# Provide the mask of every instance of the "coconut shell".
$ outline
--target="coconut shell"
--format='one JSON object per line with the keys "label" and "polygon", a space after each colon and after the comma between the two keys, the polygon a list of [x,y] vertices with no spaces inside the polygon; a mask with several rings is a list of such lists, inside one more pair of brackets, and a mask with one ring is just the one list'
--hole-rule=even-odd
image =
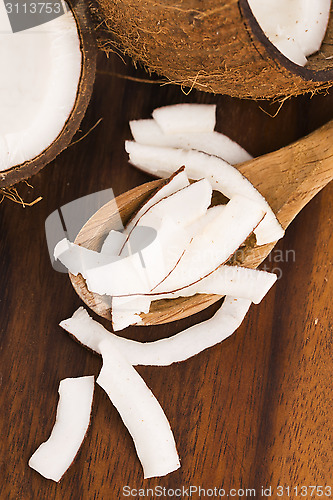
{"label": "coconut shell", "polygon": [[91,97],[95,78],[96,68],[97,46],[89,11],[84,0],[76,1],[72,0],[68,2],[75,18],[80,39],[82,58],[81,73],[76,100],[71,113],[62,130],[56,139],[49,147],[36,157],[22,164],[0,172],[0,188],[11,186],[35,174],[50,162],[68,146],[79,127],[84,116]]}
{"label": "coconut shell", "polygon": [[333,84],[333,14],[331,14],[328,30],[320,51],[309,58],[308,64],[303,68],[293,63],[279,52],[266,37],[254,17],[246,0],[184,0],[180,2],[169,0],[158,2],[151,0],[96,0],[98,4],[97,10],[109,33],[108,44],[103,40],[102,47],[106,50],[114,46],[118,47],[135,61],[142,63],[149,72],[154,72],[165,77],[170,81],[191,88],[243,98],[283,98],[327,88]]}

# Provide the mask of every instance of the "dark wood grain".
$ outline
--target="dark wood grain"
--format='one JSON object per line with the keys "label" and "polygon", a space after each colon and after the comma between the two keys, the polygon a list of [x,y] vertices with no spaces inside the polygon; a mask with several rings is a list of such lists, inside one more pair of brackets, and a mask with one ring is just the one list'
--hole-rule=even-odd
{"label": "dark wood grain", "polygon": [[[59,484],[44,479],[27,466],[28,458],[50,433],[58,400],[57,389],[61,378],[99,373],[101,360],[74,342],[57,325],[81,304],[67,276],[52,269],[47,250],[44,229],[45,218],[56,208],[81,196],[111,187],[116,195],[151,179],[127,164],[123,143],[130,136],[128,120],[147,117],[155,106],[179,102],[213,102],[218,104],[218,129],[228,134],[255,155],[275,150],[305,135],[333,117],[333,94],[293,99],[286,101],[276,118],[269,117],[277,111],[277,104],[244,101],[192,91],[187,97],[177,87],[135,82],[106,74],[118,73],[147,78],[143,73],[123,64],[115,55],[106,60],[101,55],[94,95],[77,140],[100,119],[104,119],[85,139],[71,147],[32,179],[33,189],[23,184],[17,188],[27,202],[40,195],[44,200],[29,209],[5,200],[0,206],[0,405],[0,499],[28,499],[123,499],[122,486],[153,488],[158,484],[167,489],[193,485],[205,488],[255,488],[259,499],[261,487],[320,485],[332,484],[332,335],[333,185],[328,185],[297,217],[265,266],[281,274],[281,278],[260,305],[253,306],[237,333],[223,343],[183,363],[166,367],[139,367],[138,371],[158,398],[171,423],[182,463],[181,469],[163,478],[144,480],[133,444],[117,413],[101,389],[96,388],[91,427],[76,460]],[[194,317],[159,327],[129,328],[125,335],[141,340],[165,337],[211,315],[217,309],[216,305]],[[289,498],[299,498],[292,491]]]}

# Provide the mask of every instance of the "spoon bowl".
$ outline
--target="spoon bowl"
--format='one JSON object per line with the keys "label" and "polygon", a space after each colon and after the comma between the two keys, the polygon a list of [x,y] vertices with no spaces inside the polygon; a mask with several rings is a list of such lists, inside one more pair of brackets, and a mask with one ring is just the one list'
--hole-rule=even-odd
{"label": "spoon bowl", "polygon": [[[254,159],[237,166],[238,170],[250,181],[267,200],[277,217],[284,230],[308,202],[333,179],[333,121],[330,122],[306,137],[279,150]],[[93,250],[99,251],[108,232],[115,227],[120,215],[125,226],[131,217],[165,180],[159,179],[139,186],[119,196],[105,205],[93,215],[83,227],[75,240],[76,243]],[[141,315],[142,319],[141,325],[152,325],[165,323],[181,319],[205,309],[220,299],[220,295],[198,294],[191,297],[183,297],[152,302],[149,313]],[[70,273],[70,278],[75,290],[83,301],[99,315],[111,321],[110,299],[88,291],[85,281],[81,275],[75,276]],[[245,246],[234,258],[238,265],[255,268],[268,256],[276,242],[260,246],[256,245],[254,239],[250,238]]]}

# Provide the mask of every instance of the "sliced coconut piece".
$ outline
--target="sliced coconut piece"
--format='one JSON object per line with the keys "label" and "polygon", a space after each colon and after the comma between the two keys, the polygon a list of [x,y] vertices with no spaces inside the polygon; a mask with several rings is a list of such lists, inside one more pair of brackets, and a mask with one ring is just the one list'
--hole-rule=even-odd
{"label": "sliced coconut piece", "polygon": [[[172,220],[176,227],[184,227],[190,224],[205,214],[211,202],[212,188],[209,182],[205,178],[201,180],[185,187],[159,200],[153,204],[149,204],[148,208],[138,216],[125,228],[125,232],[129,235],[128,241],[129,245],[133,239],[132,230],[141,226],[145,226],[159,229],[163,221],[167,218]],[[138,236],[141,234],[138,232]]]}
{"label": "sliced coconut piece", "polygon": [[73,461],[79,449],[86,434],[89,425],[94,391],[94,376],[85,376],[77,378],[69,378],[62,380],[59,385],[59,400],[56,417],[56,421],[50,436],[46,442],[42,443],[29,460],[29,466],[34,469],[46,478],[51,479],[58,482],[69,467]]}
{"label": "sliced coconut piece", "polygon": [[197,294],[214,294],[223,296],[227,295],[235,297],[247,299],[256,304],[260,303],[263,298],[277,280],[277,276],[273,273],[236,266],[231,266],[223,265],[207,276],[191,285],[172,292],[167,293],[163,292],[159,294],[150,295],[151,300],[160,300],[191,296]]}
{"label": "sliced coconut piece", "polygon": [[207,276],[217,269],[220,265],[226,262],[253,231],[264,217],[265,213],[257,203],[247,198],[240,196],[234,196],[225,207],[221,214],[217,217],[201,232],[194,236],[175,269],[156,287],[151,291],[155,294],[161,292],[174,292],[193,284]]}
{"label": "sliced coconut piece", "polygon": [[[178,246],[178,254],[174,255],[175,259],[171,262],[173,267],[169,266],[170,272],[154,286],[145,299],[133,296],[130,301],[123,297],[113,297],[112,308],[112,322],[115,332],[132,324],[137,324],[141,322],[140,314],[149,310],[150,300],[192,295],[201,291],[206,294],[205,286],[197,284],[211,274],[235,252],[262,219],[265,214],[256,203],[247,198],[235,196],[220,212],[219,216],[214,218],[201,232],[194,235],[186,247]],[[239,289],[239,283],[234,283],[236,272],[230,271],[227,279],[227,273],[220,273],[217,281],[212,277],[208,284],[208,289],[213,293],[225,294]],[[212,291],[215,287],[216,291]]]}
{"label": "sliced coconut piece", "polygon": [[113,297],[111,303],[111,318],[113,330],[118,331],[122,330],[132,325],[137,325],[143,322],[140,314],[149,312],[152,299],[147,295],[134,295],[136,296],[118,297]]}
{"label": "sliced coconut piece", "polygon": [[[191,235],[181,226],[168,216],[157,220],[152,217],[147,217],[148,213],[141,217],[147,219],[152,228],[157,228],[156,235],[153,243],[144,254],[143,265],[154,268],[154,272],[149,272],[149,284],[151,290],[170,273],[177,264],[190,240]],[[149,311],[151,300],[147,294],[146,296],[114,297],[112,299],[111,311],[112,325],[115,330],[120,330],[132,324],[136,324],[141,322],[140,314]],[[138,225],[131,231],[129,240],[123,251],[126,252],[130,247],[130,251],[134,251],[137,244],[140,248],[142,237],[139,231],[147,227]],[[135,236],[138,232],[138,241],[135,241]]]}
{"label": "sliced coconut piece", "polygon": [[148,312],[152,301],[169,299],[173,299],[179,297],[188,297],[197,294],[212,294],[224,296],[227,295],[244,299],[247,299],[256,304],[260,303],[263,298],[277,280],[277,276],[273,273],[245,268],[236,266],[222,266],[211,274],[191,285],[169,293],[162,293],[153,295],[143,296],[123,297],[115,298],[117,307],[112,314],[112,322],[114,331],[119,331],[130,325],[139,325],[142,321],[140,314]]}
{"label": "sliced coconut piece", "polygon": [[[207,179],[203,179],[191,184],[160,200],[146,210],[137,221],[137,225],[155,226],[157,221],[159,225],[165,217],[171,218],[176,225],[183,227],[193,222],[198,218],[204,215],[211,202],[212,193],[212,189],[211,185]],[[125,231],[128,232],[128,227]]]}
{"label": "sliced coconut piece", "polygon": [[[117,256],[105,255],[75,244],[63,238],[56,246],[54,252],[54,257],[59,260],[72,274],[77,275],[80,273],[86,280],[87,286],[90,291],[103,295],[127,295],[134,292],[135,294],[139,290],[148,292],[150,289],[149,277],[150,267],[146,268],[142,265],[142,255],[137,253],[124,258]],[[142,249],[143,256],[146,249]]]}
{"label": "sliced coconut piece", "polygon": [[62,130],[73,108],[76,98],[81,72],[82,61],[79,37],[75,20],[70,10],[56,19],[20,32],[12,33],[4,3],[0,4],[0,64],[3,69],[0,73],[0,172],[19,165],[38,156],[53,143]]}
{"label": "sliced coconut piece", "polygon": [[153,194],[144,204],[141,208],[129,222],[126,227],[126,233],[129,234],[137,222],[146,211],[152,206],[161,200],[183,188],[189,185],[189,181],[184,167],[180,167],[175,173],[168,178],[166,184],[157,189]]}
{"label": "sliced coconut piece", "polygon": [[192,133],[164,134],[154,119],[130,121],[130,127],[134,140],[140,144],[164,147],[172,147],[184,149],[192,149],[204,152],[221,158],[233,165],[249,160],[253,157],[248,153],[239,145],[223,134],[219,133],[215,131],[206,133]]}
{"label": "sliced coconut piece", "polygon": [[178,362],[184,361],[206,349],[218,344],[231,335],[241,324],[251,304],[248,299],[236,299],[229,296],[224,299],[223,304],[213,317],[208,320],[193,326],[171,337],[151,342],[143,343],[120,337],[110,332],[90,317],[86,310],[81,307],[68,319],[61,322],[60,326],[71,334],[82,344],[100,355],[100,341],[108,342],[120,350],[132,365],[166,366]]}
{"label": "sliced coconut piece", "polygon": [[115,256],[119,255],[120,252],[126,241],[127,237],[124,233],[118,231],[112,230],[109,233],[106,237],[101,248],[100,253],[107,255]]}
{"label": "sliced coconut piece", "polygon": [[165,134],[175,134],[188,132],[190,133],[194,132],[199,133],[211,132],[214,130],[216,121],[216,105],[198,104],[176,104],[155,109],[151,115]]}
{"label": "sliced coconut piece", "polygon": [[191,224],[187,228],[190,233],[194,235],[204,230],[206,226],[212,222],[215,218],[220,216],[225,208],[226,205],[217,205],[208,208],[205,214],[204,214],[196,220]]}
{"label": "sliced coconut piece", "polygon": [[304,66],[307,61],[306,57],[318,51],[322,43],[327,28],[331,6],[331,0],[294,0],[291,2],[288,0],[267,0],[264,2],[261,0],[249,0],[249,4],[252,11],[262,29],[271,42],[288,58],[297,64]]}
{"label": "sliced coconut piece", "polygon": [[116,347],[107,341],[103,341],[98,345],[103,359],[103,365],[96,382],[103,388],[118,411],[134,442],[136,450],[144,471],[144,478],[163,476],[179,468],[180,463],[173,435],[168,421],[159,403],[138,373]]}
{"label": "sliced coconut piece", "polygon": [[260,204],[267,214],[264,219],[255,231],[258,245],[261,245],[278,240],[284,235],[284,231],[275,216],[275,215],[264,198],[255,188],[238,170],[219,158],[200,152],[191,150],[189,151],[173,148],[166,148],[142,145],[131,141],[126,141],[125,148],[129,155],[129,161],[135,166],[153,175],[164,177],[168,176],[181,165],[185,165],[185,170],[189,178],[195,180],[205,177],[211,184],[213,189],[219,191],[230,199],[237,194],[248,197]]}
{"label": "sliced coconut piece", "polygon": [[[160,200],[148,208],[146,212],[138,219],[134,228],[130,231],[127,246],[132,250],[140,246],[141,232],[142,226],[156,229],[156,237],[153,245],[148,246],[145,258],[148,266],[154,265],[155,272],[149,272],[150,285],[152,289],[169,275],[177,265],[181,258],[192,237],[191,233],[186,230],[186,226],[206,213],[207,209],[211,202],[212,189],[208,181],[204,179],[188,186]],[[141,321],[139,314],[149,311],[150,303],[149,297],[138,299],[128,299],[114,297],[112,301],[112,323],[115,330],[121,329]],[[138,235],[139,242],[137,241],[136,235]]]}

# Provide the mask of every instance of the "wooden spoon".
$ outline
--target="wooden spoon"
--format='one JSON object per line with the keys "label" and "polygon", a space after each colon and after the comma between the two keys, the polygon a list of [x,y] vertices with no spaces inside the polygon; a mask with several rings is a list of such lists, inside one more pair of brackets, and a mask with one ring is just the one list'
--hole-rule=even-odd
{"label": "wooden spoon", "polygon": [[[305,205],[324,187],[333,179],[333,121],[330,122],[303,139],[279,150],[251,160],[238,166],[239,171],[261,192],[272,208],[284,229],[288,226]],[[99,209],[83,227],[74,242],[99,252],[106,235],[116,225],[119,212],[125,226],[130,217],[149,197],[154,190],[162,184],[165,180],[156,180],[137,187],[119,196]],[[221,298],[217,295],[201,295],[185,298],[178,298],[170,300],[161,300],[152,302],[149,313],[142,315],[143,325],[151,325],[165,323],[183,318],[201,311]],[[100,316],[111,319],[110,302],[104,297],[89,291],[81,275],[69,275],[75,290],[85,303]],[[277,242],[259,246],[249,243],[237,256],[237,263],[254,269],[266,258]]]}

